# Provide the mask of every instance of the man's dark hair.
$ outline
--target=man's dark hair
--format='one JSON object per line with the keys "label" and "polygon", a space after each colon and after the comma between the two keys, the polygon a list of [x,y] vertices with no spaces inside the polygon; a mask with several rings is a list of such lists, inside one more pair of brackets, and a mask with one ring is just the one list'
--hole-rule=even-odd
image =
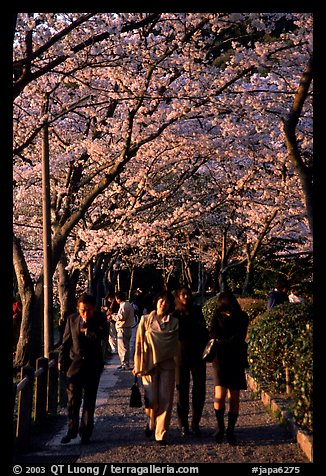
{"label": "man's dark hair", "polygon": [[96,304],[96,300],[94,296],[86,293],[83,293],[79,298],[77,302],[77,307],[78,307],[80,303],[81,303],[94,306],[95,308]]}
{"label": "man's dark hair", "polygon": [[115,295],[116,299],[118,299],[124,302],[126,299],[126,294],[124,292],[120,291],[117,291]]}

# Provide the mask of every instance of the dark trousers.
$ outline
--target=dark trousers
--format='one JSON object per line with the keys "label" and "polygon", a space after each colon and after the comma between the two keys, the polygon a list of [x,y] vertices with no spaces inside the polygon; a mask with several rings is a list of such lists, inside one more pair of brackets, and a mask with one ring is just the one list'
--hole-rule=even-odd
{"label": "dark trousers", "polygon": [[[101,372],[96,370],[88,372],[81,370],[78,374],[67,378],[67,401],[68,423],[68,432],[71,436],[75,437],[78,433],[82,436],[89,438],[92,433],[94,425],[94,417],[97,393]],[[79,423],[80,411],[82,401],[83,399],[82,415]]]}
{"label": "dark trousers", "polygon": [[179,426],[186,428],[189,426],[188,419],[190,407],[190,380],[192,376],[192,393],[191,397],[192,413],[192,426],[198,426],[201,418],[205,402],[206,388],[206,365],[205,361],[199,361],[195,363],[183,362],[177,367],[176,377],[177,381],[176,389],[177,387],[177,414]]}

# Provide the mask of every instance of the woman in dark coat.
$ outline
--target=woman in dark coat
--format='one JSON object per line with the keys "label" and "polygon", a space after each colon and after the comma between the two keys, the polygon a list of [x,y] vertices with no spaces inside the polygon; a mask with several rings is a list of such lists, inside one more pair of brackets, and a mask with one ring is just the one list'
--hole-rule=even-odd
{"label": "woman in dark coat", "polygon": [[185,286],[178,288],[175,292],[175,305],[176,309],[173,315],[179,320],[179,330],[180,352],[178,358],[176,371],[177,405],[177,413],[179,425],[181,427],[182,435],[186,437],[190,433],[188,420],[190,407],[190,380],[192,377],[192,395],[191,399],[192,415],[191,430],[199,437],[201,432],[199,426],[205,401],[206,387],[206,363],[202,358],[203,351],[208,341],[208,333],[201,307],[193,304],[192,295],[191,290]]}
{"label": "woman in dark coat", "polygon": [[234,433],[234,428],[238,417],[239,411],[240,390],[247,388],[245,373],[245,369],[248,365],[247,360],[247,349],[246,338],[248,326],[248,315],[241,308],[235,296],[230,292],[221,292],[218,296],[216,307],[209,331],[210,337],[216,339],[217,343],[217,347],[216,356],[213,362],[214,388],[214,406],[217,422],[217,427],[214,435],[217,443],[222,443],[225,429],[224,421],[225,405],[226,398],[228,393],[229,399],[228,424],[226,431],[227,441],[234,446],[237,442]]}

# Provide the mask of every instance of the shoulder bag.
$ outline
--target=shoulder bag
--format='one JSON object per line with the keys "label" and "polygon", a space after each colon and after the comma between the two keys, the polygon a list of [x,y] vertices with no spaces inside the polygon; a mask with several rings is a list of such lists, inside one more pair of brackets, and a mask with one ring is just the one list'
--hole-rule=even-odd
{"label": "shoulder bag", "polygon": [[203,352],[202,358],[207,362],[212,362],[216,356],[217,350],[217,343],[216,339],[210,339],[207,344]]}

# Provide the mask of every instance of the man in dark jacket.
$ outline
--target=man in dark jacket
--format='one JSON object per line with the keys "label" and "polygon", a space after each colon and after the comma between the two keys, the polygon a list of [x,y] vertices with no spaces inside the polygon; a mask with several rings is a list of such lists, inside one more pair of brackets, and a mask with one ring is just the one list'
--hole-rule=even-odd
{"label": "man in dark jacket", "polygon": [[[84,293],[78,300],[77,307],[78,312],[67,317],[59,358],[60,369],[66,373],[67,379],[68,432],[60,442],[64,444],[80,435],[82,443],[88,443],[93,430],[96,399],[100,376],[104,366],[101,342],[106,332],[106,317],[95,309],[95,297]],[[83,396],[83,407],[81,420],[79,425],[79,414]]]}

